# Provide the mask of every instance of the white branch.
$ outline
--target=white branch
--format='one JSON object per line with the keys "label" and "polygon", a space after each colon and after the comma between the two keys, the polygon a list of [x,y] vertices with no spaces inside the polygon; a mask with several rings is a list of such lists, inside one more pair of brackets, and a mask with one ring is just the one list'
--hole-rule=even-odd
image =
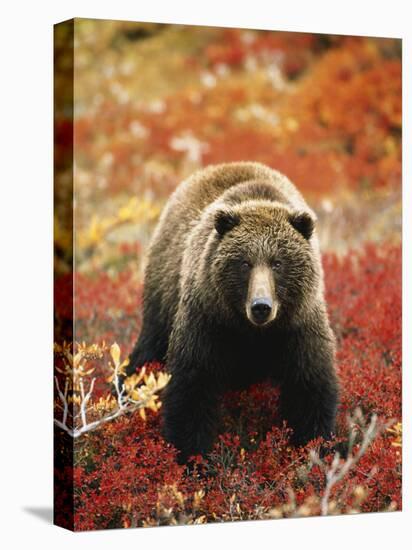
{"label": "white branch", "polygon": [[[141,376],[132,382],[136,385],[143,380],[144,392],[140,394],[140,399],[136,400],[131,397],[131,393],[127,392],[125,385],[122,381],[120,371],[124,363],[120,363],[120,354],[118,349],[111,347],[115,350],[112,355],[113,361],[113,378],[112,382],[115,388],[116,402],[112,399],[107,402],[109,408],[102,412],[103,416],[91,422],[87,418],[89,412],[98,413],[98,408],[94,406],[88,408],[95,386],[96,378],[92,378],[88,392],[85,391],[84,369],[80,362],[68,359],[70,364],[66,370],[66,376],[64,392],[60,388],[58,378],[55,377],[56,390],[61,404],[56,402],[56,409],[62,408],[62,418],[54,420],[54,424],[74,438],[94,429],[105,423],[114,419],[125,413],[132,412],[149,406],[153,408],[154,397],[157,393],[168,381],[168,377],[160,376],[157,381],[151,374],[147,381],[142,369]],[[69,410],[69,390],[72,386],[72,378],[75,374],[74,363],[84,372],[78,376],[78,389],[74,390],[73,406],[75,410]]]}
{"label": "white branch", "polygon": [[[329,510],[329,500],[333,487],[345,477],[353,466],[357,464],[375,438],[380,429],[377,423],[377,416],[373,415],[369,425],[363,434],[363,438],[360,446],[355,455],[350,454],[345,461],[346,462],[341,463],[339,453],[336,453],[330,467],[326,472],[326,486],[321,501],[321,515],[327,515]],[[320,460],[315,458],[315,462],[323,464]],[[350,437],[351,443],[353,438]]]}
{"label": "white branch", "polygon": [[86,416],[87,410],[87,404],[92,394],[96,378],[93,378],[91,382],[89,390],[87,394],[85,396],[84,391],[84,387],[83,380],[80,380],[81,398],[82,396],[81,407],[81,416],[83,427],[87,427],[87,420]]}
{"label": "white branch", "polygon": [[65,423],[56,419],[53,420],[55,424],[74,438],[76,438],[85,433],[92,430],[109,421],[113,420],[118,417],[128,412],[132,412],[143,407],[151,397],[150,395],[146,400],[138,401],[130,401],[130,403],[123,404],[122,408],[118,408],[113,412],[95,421],[88,423],[82,423],[82,426],[78,428],[71,428]]}
{"label": "white branch", "polygon": [[57,389],[58,394],[63,406],[63,414],[62,425],[66,425],[68,413],[67,391],[68,387],[68,380],[66,379],[65,389],[65,393],[63,394],[60,389],[57,376],[55,376],[56,389]]}
{"label": "white branch", "polygon": [[125,392],[125,388],[123,382],[120,390],[119,368],[119,362],[115,364],[114,373],[114,378],[113,382],[115,387],[117,398],[118,406],[121,411],[124,407],[123,397]]}
{"label": "white branch", "polygon": [[56,376],[55,380],[58,393],[63,406],[63,415],[62,420],[54,419],[55,425],[65,431],[74,438],[76,438],[83,434],[96,428],[101,425],[118,417],[127,412],[132,412],[146,406],[146,405],[152,398],[156,391],[152,391],[143,399],[136,401],[127,396],[126,401],[123,397],[125,391],[123,386],[120,392],[118,378],[115,384],[117,395],[118,407],[112,412],[92,422],[87,422],[87,405],[92,395],[96,379],[93,377],[89,391],[85,394],[83,380],[80,381],[80,394],[81,396],[80,411],[74,418],[81,416],[81,427],[71,427],[67,424],[68,410],[68,404],[67,399],[60,389],[58,381]]}

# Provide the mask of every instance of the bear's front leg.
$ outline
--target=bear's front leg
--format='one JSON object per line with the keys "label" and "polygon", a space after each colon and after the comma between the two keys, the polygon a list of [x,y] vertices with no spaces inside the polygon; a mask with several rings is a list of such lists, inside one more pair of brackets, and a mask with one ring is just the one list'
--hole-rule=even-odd
{"label": "bear's front leg", "polygon": [[163,433],[167,441],[173,444],[179,451],[178,462],[185,463],[190,456],[198,454],[204,455],[211,450],[216,436],[219,415],[218,390],[214,374],[215,355],[213,352],[207,329],[197,324],[182,321],[180,317],[172,334],[167,356],[167,367],[172,376],[162,398]]}
{"label": "bear's front leg", "polygon": [[165,439],[174,445],[179,451],[178,462],[182,464],[186,462],[190,456],[199,454],[204,455],[211,450],[216,434],[218,419],[218,403],[216,394],[208,386],[209,382],[193,374],[185,374],[181,371],[173,374],[162,399],[163,419],[163,432]]}
{"label": "bear's front leg", "polygon": [[336,413],[338,400],[338,383],[334,366],[334,343],[333,336],[328,326],[320,327],[319,323],[303,327],[288,338],[288,346],[285,352],[284,378],[281,387],[281,415],[293,430],[292,442],[296,445],[304,445],[309,441],[320,436],[327,440],[334,434]]}

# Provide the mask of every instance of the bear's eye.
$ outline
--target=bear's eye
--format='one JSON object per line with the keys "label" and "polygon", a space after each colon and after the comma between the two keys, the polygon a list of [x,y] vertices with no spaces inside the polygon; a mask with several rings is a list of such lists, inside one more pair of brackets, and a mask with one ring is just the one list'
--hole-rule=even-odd
{"label": "bear's eye", "polygon": [[251,264],[247,261],[242,261],[241,263],[241,267],[242,271],[247,271],[251,268]]}
{"label": "bear's eye", "polygon": [[281,261],[277,260],[272,263],[272,270],[278,270],[281,266],[282,265]]}

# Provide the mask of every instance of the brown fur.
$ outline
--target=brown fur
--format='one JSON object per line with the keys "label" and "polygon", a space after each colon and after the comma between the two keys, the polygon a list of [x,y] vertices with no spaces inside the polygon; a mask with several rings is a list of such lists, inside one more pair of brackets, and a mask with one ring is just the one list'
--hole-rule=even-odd
{"label": "brown fur", "polygon": [[[318,435],[329,436],[333,429],[337,394],[337,383],[333,366],[334,340],[329,324],[324,299],[323,275],[316,229],[316,217],[294,185],[284,175],[261,164],[246,162],[212,166],[196,173],[180,185],[169,199],[153,236],[145,276],[143,329],[137,345],[131,356],[129,372],[148,361],[166,361],[173,377],[164,395],[164,414],[165,436],[180,450],[183,461],[192,453],[209,451],[217,429],[219,395],[225,390],[238,385],[244,386],[258,379],[269,377],[282,385],[282,414],[295,430],[295,441],[300,443]],[[251,321],[251,299],[265,294],[273,308],[266,324],[258,327]]]}

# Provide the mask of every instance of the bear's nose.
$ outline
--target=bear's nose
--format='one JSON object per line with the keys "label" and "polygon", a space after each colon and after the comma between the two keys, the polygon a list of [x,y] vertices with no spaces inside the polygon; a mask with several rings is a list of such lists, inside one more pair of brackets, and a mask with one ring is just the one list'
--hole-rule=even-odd
{"label": "bear's nose", "polygon": [[251,310],[254,321],[258,324],[263,324],[268,318],[271,312],[272,308],[272,301],[268,298],[257,298],[252,303]]}

